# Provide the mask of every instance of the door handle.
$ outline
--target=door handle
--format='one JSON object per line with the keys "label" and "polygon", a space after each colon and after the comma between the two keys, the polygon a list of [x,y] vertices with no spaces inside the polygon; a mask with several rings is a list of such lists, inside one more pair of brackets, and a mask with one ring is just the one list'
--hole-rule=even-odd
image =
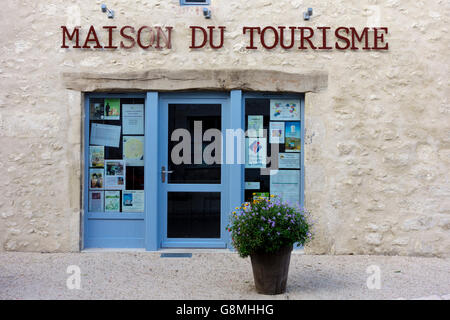
{"label": "door handle", "polygon": [[161,182],[164,183],[166,179],[166,174],[174,173],[173,172],[173,170],[166,170],[165,166],[162,166],[161,169]]}

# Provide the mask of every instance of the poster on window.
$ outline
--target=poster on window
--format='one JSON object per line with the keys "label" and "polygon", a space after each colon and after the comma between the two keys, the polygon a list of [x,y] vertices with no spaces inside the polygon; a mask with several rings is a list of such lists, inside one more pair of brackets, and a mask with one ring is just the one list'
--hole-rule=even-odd
{"label": "poster on window", "polygon": [[285,121],[300,120],[300,100],[286,100],[270,99],[270,121]]}
{"label": "poster on window", "polygon": [[123,136],[123,158],[126,162],[127,166],[144,166],[144,136]]}
{"label": "poster on window", "polygon": [[97,168],[103,168],[104,166],[104,146],[91,146],[89,147],[90,155],[90,167]]}
{"label": "poster on window", "polygon": [[288,201],[292,204],[294,203],[298,203],[300,199],[300,170],[279,170],[276,174],[270,176],[270,193],[279,197],[284,201]]}
{"label": "poster on window", "polygon": [[120,191],[105,191],[105,212],[120,212]]}
{"label": "poster on window", "polygon": [[122,119],[123,135],[144,135],[144,104],[122,104]]}
{"label": "poster on window", "polygon": [[270,122],[269,127],[269,142],[278,144],[280,143],[284,143],[285,131],[285,123],[283,122]]}
{"label": "poster on window", "polygon": [[266,166],[267,145],[266,141],[268,140],[265,138],[246,138],[246,168],[265,168]]}
{"label": "poster on window", "polygon": [[301,150],[301,141],[300,122],[296,121],[297,122],[286,122],[285,126],[285,152],[300,152]]}
{"label": "poster on window", "polygon": [[104,191],[89,191],[89,212],[103,212],[104,210]]}
{"label": "poster on window", "polygon": [[104,120],[120,120],[120,99],[105,99],[104,110]]}
{"label": "poster on window", "polygon": [[120,142],[121,130],[121,126],[110,125],[104,124],[92,123],[91,129],[90,140],[90,144],[93,145],[107,146],[112,147],[119,148]]}
{"label": "poster on window", "polygon": [[245,189],[248,190],[259,190],[260,188],[260,183],[259,181],[257,182],[245,182]]}
{"label": "poster on window", "polygon": [[122,212],[144,212],[144,202],[145,197],[144,190],[136,190],[132,191],[123,191],[122,194]]}
{"label": "poster on window", "polygon": [[278,168],[283,169],[299,169],[300,167],[300,153],[279,153],[278,158]]}
{"label": "poster on window", "polygon": [[261,115],[249,115],[248,118],[248,137],[263,137],[263,116]]}
{"label": "poster on window", "polygon": [[105,160],[105,189],[123,190],[125,185],[125,168],[123,160]]}
{"label": "poster on window", "polygon": [[268,199],[270,199],[270,193],[268,192],[255,192],[257,193],[253,193],[253,200]]}
{"label": "poster on window", "polygon": [[90,120],[103,120],[104,118],[104,107],[103,103],[99,103],[95,102],[93,103],[91,103],[90,110]]}
{"label": "poster on window", "polygon": [[103,189],[104,187],[104,169],[90,169],[89,172],[89,188],[92,189]]}

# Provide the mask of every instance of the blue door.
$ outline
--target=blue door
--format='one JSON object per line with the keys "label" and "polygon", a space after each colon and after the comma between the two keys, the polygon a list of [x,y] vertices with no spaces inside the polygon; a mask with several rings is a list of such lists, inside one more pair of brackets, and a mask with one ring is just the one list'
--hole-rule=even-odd
{"label": "blue door", "polygon": [[225,248],[228,241],[228,236],[225,231],[228,214],[228,171],[227,166],[223,164],[225,146],[224,135],[220,132],[225,131],[230,107],[229,100],[229,95],[219,95],[174,94],[170,95],[160,95],[159,104],[159,140],[158,155],[159,159],[158,176],[159,209],[161,237],[161,248],[175,247],[180,248]]}

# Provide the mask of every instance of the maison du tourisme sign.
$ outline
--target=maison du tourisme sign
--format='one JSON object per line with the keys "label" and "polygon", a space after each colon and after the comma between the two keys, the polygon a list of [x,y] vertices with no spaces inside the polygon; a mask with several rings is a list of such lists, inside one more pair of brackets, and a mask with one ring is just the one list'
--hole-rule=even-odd
{"label": "maison du tourisme sign", "polygon": [[[261,48],[268,49],[282,48],[288,50],[377,50],[389,50],[389,45],[385,38],[388,33],[388,27],[363,28],[359,30],[353,27],[312,27],[277,26],[255,27],[244,26],[241,31],[246,43],[246,49],[256,50]],[[174,29],[170,26],[162,27],[141,26],[136,28],[132,26],[103,26],[97,29],[91,25],[87,30],[80,27],[69,28],[61,25],[62,37],[61,48],[96,49],[130,49],[137,46],[143,49],[158,48],[172,49],[172,34]],[[189,26],[191,37],[187,44],[192,49],[210,48],[221,49],[226,41],[226,26]]]}

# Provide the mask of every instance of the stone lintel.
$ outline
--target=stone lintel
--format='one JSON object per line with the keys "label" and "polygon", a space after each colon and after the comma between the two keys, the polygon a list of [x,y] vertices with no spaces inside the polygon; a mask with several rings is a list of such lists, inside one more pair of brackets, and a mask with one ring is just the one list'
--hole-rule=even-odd
{"label": "stone lintel", "polygon": [[62,74],[64,84],[67,89],[85,92],[109,92],[172,91],[204,90],[211,91],[226,91],[235,90],[269,92],[288,92],[295,93],[316,92],[326,89],[328,84],[328,73],[323,71],[313,71],[292,73],[270,70],[236,70],[232,69],[212,70],[168,70],[159,69],[150,71],[136,72],[106,73],[78,72],[67,72]]}

